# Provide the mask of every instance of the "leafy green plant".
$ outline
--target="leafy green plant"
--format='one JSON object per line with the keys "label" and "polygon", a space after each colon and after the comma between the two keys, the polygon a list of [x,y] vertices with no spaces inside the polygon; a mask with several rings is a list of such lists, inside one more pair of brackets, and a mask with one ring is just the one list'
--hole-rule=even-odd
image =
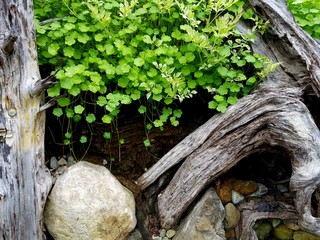
{"label": "leafy green plant", "polygon": [[[48,90],[48,97],[64,96],[57,101],[58,106],[53,109],[53,115],[68,118],[68,133],[65,137],[65,144],[71,144],[72,123],[84,120],[89,124],[96,122],[111,124],[120,112],[121,106],[139,102],[138,112],[144,115],[147,137],[144,143],[147,148],[150,144],[148,133],[153,127],[162,128],[167,123],[177,126],[182,113],[177,103],[193,97],[201,88],[212,94],[212,98],[208,103],[208,107],[224,113],[228,106],[236,103],[239,98],[247,94],[271,71],[277,66],[263,56],[251,53],[250,42],[254,41],[254,31],[264,31],[266,25],[254,15],[253,10],[244,10],[244,1],[240,0],[92,0],[85,1],[70,0],[35,0],[35,10],[37,29],[37,41],[39,56],[39,64],[50,65],[54,70],[59,69],[56,76],[59,82]],[[235,26],[242,17],[253,22],[252,32],[245,34],[238,31]],[[104,115],[98,116],[96,106],[104,111]],[[79,141],[83,143],[87,142],[87,136],[82,136]],[[104,139],[110,139],[110,132],[105,132]],[[119,139],[119,143],[123,144],[125,140]]]}
{"label": "leafy green plant", "polygon": [[317,0],[288,0],[287,2],[289,8],[292,12],[298,24],[313,37],[319,39],[320,39],[320,8],[319,1]]}

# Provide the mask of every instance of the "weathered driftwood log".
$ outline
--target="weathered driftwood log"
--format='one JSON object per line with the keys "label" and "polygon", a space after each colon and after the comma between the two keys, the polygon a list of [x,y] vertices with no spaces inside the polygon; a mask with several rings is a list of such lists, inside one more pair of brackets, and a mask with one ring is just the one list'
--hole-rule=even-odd
{"label": "weathered driftwood log", "polygon": [[36,94],[31,94],[40,77],[37,60],[32,0],[0,0],[0,116],[0,239],[4,240],[23,239],[43,239],[43,227],[42,214],[47,195],[51,187],[51,177],[44,164],[44,148],[45,114],[40,107],[44,97],[44,92],[40,90],[38,85]]}
{"label": "weathered driftwood log", "polygon": [[[287,151],[292,163],[292,175],[290,181],[290,190],[296,192],[295,202],[300,224],[305,229],[316,234],[320,235],[320,219],[311,216],[311,195],[320,183],[320,133],[308,109],[301,100],[303,95],[313,91],[318,97],[320,92],[320,49],[319,44],[297,26],[286,6],[285,1],[273,0],[250,0],[252,8],[270,22],[270,32],[263,37],[259,37],[252,47],[255,52],[259,52],[268,56],[274,61],[281,62],[281,66],[273,73],[268,76],[251,95],[243,98],[235,105],[229,108],[225,114],[214,116],[170,151],[136,181],[143,189],[147,187],[167,170],[181,161],[185,160],[165,190],[158,196],[158,208],[162,227],[167,228],[177,223],[182,214],[201,191],[216,178],[237,164],[240,160],[257,151],[263,151],[265,146],[281,146]],[[238,29],[246,32],[246,24],[241,24]]]}

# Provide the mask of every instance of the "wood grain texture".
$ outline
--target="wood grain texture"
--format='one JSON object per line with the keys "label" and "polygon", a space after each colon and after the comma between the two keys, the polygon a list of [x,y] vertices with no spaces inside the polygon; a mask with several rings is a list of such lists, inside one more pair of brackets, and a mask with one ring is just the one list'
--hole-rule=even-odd
{"label": "wood grain texture", "polygon": [[37,61],[37,55],[35,43],[35,32],[33,22],[33,9],[31,0],[0,0],[0,97],[1,101],[0,112],[0,127],[3,134],[1,138],[0,151],[0,239],[6,240],[21,239],[44,239],[43,230],[42,213],[46,198],[51,186],[51,178],[44,164],[44,142],[45,116],[44,112],[39,112],[40,105],[44,97],[43,93],[33,97],[30,96],[29,91],[40,77]]}
{"label": "wood grain texture", "polygon": [[[258,151],[263,151],[265,146],[280,146],[284,148],[290,157],[293,172],[290,181],[290,190],[296,192],[295,202],[300,224],[305,229],[316,234],[320,235],[320,220],[311,215],[311,195],[320,183],[320,133],[309,111],[301,99],[304,94],[313,92],[319,96],[320,84],[319,64],[320,54],[319,44],[297,26],[286,6],[285,1],[271,0],[253,0],[249,2],[257,13],[270,22],[270,27],[267,34],[262,37],[260,35],[252,46],[253,51],[266,55],[274,61],[281,62],[281,66],[273,73],[268,76],[250,95],[243,98],[235,105],[229,108],[226,113],[213,116],[210,120],[192,133],[170,151],[147,172],[136,181],[143,189],[147,187],[167,170],[183,160],[182,164],[167,187],[158,197],[158,208],[162,227],[169,228],[177,223],[184,212],[204,188],[220,175],[234,166],[242,159]],[[249,29],[244,22],[238,26],[241,32]]]}

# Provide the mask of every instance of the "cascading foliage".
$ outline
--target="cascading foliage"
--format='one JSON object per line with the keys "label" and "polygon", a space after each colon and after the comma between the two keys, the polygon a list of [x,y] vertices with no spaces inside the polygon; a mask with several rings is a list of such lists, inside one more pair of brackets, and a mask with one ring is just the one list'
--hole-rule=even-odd
{"label": "cascading foliage", "polygon": [[[35,10],[37,29],[37,41],[39,57],[39,63],[57,72],[56,77],[59,81],[48,90],[48,97],[60,97],[53,111],[54,116],[68,118],[68,129],[65,135],[65,144],[70,144],[72,137],[72,123],[85,119],[88,123],[99,122],[111,124],[120,112],[123,105],[139,102],[138,112],[145,115],[147,133],[154,127],[162,127],[168,122],[177,127],[182,113],[178,103],[187,98],[192,98],[201,88],[213,95],[207,106],[220,112],[225,112],[228,106],[236,103],[239,98],[247,94],[270,72],[277,66],[261,55],[252,53],[249,45],[254,40],[256,31],[263,32],[267,26],[249,9],[244,9],[244,1],[240,0],[92,0],[85,1],[75,0],[35,0]],[[235,25],[243,18],[252,23],[252,31],[246,34],[238,32]],[[101,107],[102,116],[98,116],[96,108]],[[83,143],[87,141],[87,135],[80,138]],[[150,143],[147,136],[144,143],[147,147]],[[105,138],[110,138],[110,132],[105,132]]]}
{"label": "cascading foliage", "polygon": [[287,2],[289,8],[292,12],[298,24],[314,38],[319,39],[320,41],[320,2],[317,0],[288,0]]}

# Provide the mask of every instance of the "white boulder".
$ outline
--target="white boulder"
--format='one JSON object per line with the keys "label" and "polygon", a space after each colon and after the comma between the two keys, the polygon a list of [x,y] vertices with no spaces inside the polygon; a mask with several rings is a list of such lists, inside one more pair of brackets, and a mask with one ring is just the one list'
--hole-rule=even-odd
{"label": "white boulder", "polygon": [[127,235],[134,229],[136,224],[135,209],[135,202],[133,194],[118,181],[105,167],[96,165],[83,161],[81,161],[70,167],[58,178],[51,192],[47,201],[44,213],[44,220],[48,230],[55,240],[114,240],[119,240],[126,239]]}

